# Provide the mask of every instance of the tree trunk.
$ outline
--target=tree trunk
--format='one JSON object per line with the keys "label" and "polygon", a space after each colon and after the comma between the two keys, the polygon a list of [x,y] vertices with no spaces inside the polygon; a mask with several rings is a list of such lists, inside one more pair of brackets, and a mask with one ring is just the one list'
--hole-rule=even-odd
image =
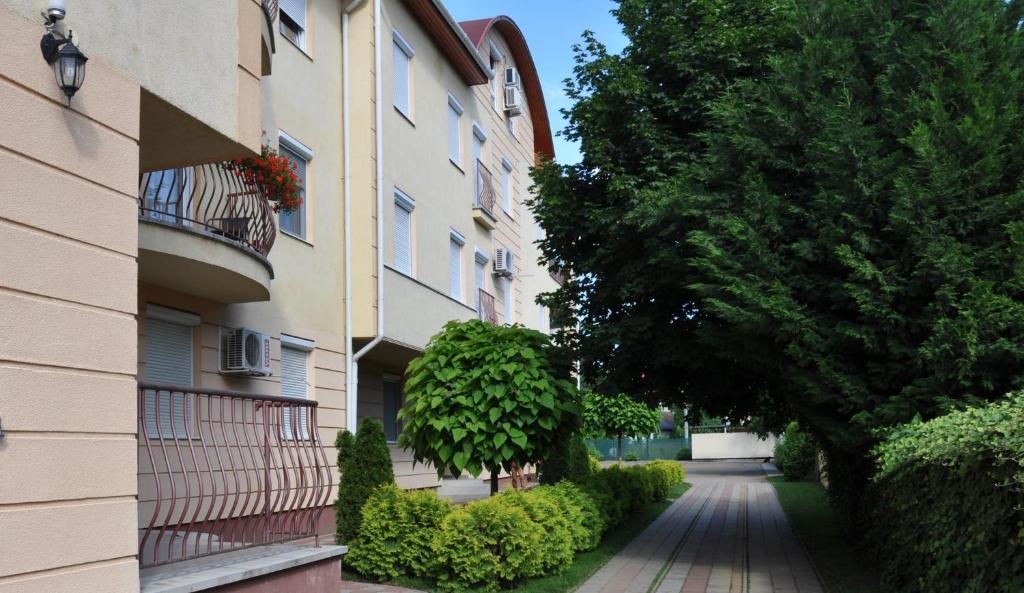
{"label": "tree trunk", "polygon": [[498,493],[499,489],[499,470],[491,470],[490,481],[490,493],[492,496]]}
{"label": "tree trunk", "polygon": [[617,439],[617,453],[618,461],[621,462],[623,461],[622,440],[622,436],[618,434]]}

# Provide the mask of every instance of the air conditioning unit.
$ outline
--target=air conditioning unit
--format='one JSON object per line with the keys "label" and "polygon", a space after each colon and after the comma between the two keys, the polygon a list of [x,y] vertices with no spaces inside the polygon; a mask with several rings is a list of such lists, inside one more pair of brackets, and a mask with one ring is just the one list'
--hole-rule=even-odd
{"label": "air conditioning unit", "polygon": [[520,89],[516,87],[506,87],[504,90],[504,102],[505,110],[509,116],[519,116],[522,112],[522,102]]}
{"label": "air conditioning unit", "polygon": [[504,87],[512,87],[521,88],[521,80],[517,69],[513,67],[509,67],[504,69]]}
{"label": "air conditioning unit", "polygon": [[496,249],[493,265],[495,275],[503,277],[511,277],[514,275],[515,265],[514,256],[513,251],[503,248]]}
{"label": "air conditioning unit", "polygon": [[254,376],[267,376],[272,375],[270,353],[270,337],[262,333],[243,328],[221,328],[220,369],[221,373]]}

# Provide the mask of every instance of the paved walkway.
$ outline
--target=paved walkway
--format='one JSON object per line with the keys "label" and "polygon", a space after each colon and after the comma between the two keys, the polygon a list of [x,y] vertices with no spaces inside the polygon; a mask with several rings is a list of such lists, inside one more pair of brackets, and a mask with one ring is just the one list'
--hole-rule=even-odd
{"label": "paved walkway", "polygon": [[729,462],[687,462],[687,481],[694,485],[684,496],[674,502],[662,515],[580,587],[578,593],[761,593],[825,593],[800,543],[790,528],[772,487],[765,479],[765,471],[761,463]]}
{"label": "paved walkway", "polygon": [[[760,463],[736,462],[687,462],[687,479],[693,486],[684,496],[678,499],[657,519],[579,588],[578,593],[825,593],[804,550],[789,525],[772,486],[765,479],[765,467]],[[409,590],[381,585],[345,582],[341,593],[416,593]]]}

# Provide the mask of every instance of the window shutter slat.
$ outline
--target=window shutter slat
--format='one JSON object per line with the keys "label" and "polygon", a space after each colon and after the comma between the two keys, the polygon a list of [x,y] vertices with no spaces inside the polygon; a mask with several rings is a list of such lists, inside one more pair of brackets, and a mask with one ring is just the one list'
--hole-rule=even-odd
{"label": "window shutter slat", "polygon": [[394,237],[395,261],[395,267],[400,271],[407,274],[411,274],[411,213],[400,205],[396,204],[395,208]]}
{"label": "window shutter slat", "polygon": [[[280,388],[282,396],[308,399],[308,352],[299,349],[282,346],[281,350],[280,371]],[[297,419],[299,438],[307,440],[309,435],[308,416],[308,410],[302,408]],[[293,438],[293,420],[291,414],[293,408],[287,407],[283,411],[283,424],[282,431],[284,438],[289,439]]]}
{"label": "window shutter slat", "polygon": [[461,275],[461,263],[462,249],[458,242],[452,239],[450,242],[450,294],[453,298],[461,300],[462,296]]}
{"label": "window shutter slat", "polygon": [[304,30],[307,28],[306,21],[306,0],[280,0],[279,5],[279,9],[283,11],[296,22],[296,24]]}
{"label": "window shutter slat", "polygon": [[[145,377],[148,382],[185,386],[192,386],[192,327],[147,317],[145,343]],[[187,417],[191,422],[191,394],[147,391],[145,395],[145,429],[149,437],[185,438],[187,434],[185,423]],[[159,435],[157,428],[157,409],[159,405]]]}

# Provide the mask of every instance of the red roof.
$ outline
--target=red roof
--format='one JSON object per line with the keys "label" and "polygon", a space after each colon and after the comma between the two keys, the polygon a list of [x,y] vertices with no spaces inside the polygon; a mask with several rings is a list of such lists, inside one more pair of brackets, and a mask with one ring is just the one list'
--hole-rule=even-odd
{"label": "red roof", "polygon": [[536,152],[550,159],[554,159],[553,139],[539,76],[523,33],[509,17],[501,15],[490,18],[467,21],[459,23],[473,45],[479,50],[491,29],[497,29],[508,44],[519,71],[527,101],[530,106],[529,110],[534,133],[534,147]]}

